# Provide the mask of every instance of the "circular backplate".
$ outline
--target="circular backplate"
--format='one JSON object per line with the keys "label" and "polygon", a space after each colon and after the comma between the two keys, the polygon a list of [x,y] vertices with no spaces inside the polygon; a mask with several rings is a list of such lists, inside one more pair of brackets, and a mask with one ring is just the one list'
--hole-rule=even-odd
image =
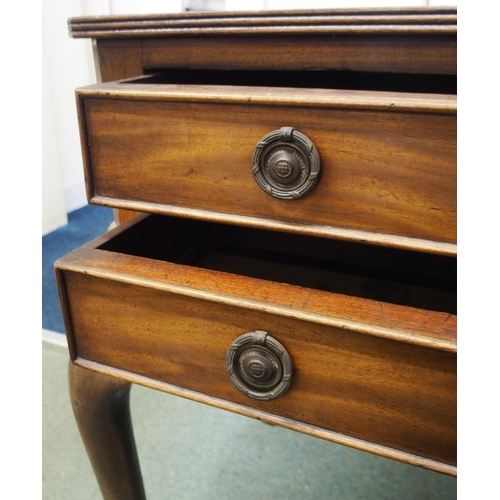
{"label": "circular backplate", "polygon": [[229,348],[226,357],[226,368],[230,379],[237,389],[248,397],[262,401],[269,401],[275,399],[285,393],[291,383],[292,369],[291,359],[283,345],[266,332],[258,331],[243,334],[234,341]]}
{"label": "circular backplate", "polygon": [[316,183],[320,172],[320,160],[318,151],[312,142],[303,134],[291,127],[283,127],[264,136],[255,146],[252,158],[252,172],[257,183],[267,194],[280,199],[296,199],[304,196],[309,193]]}

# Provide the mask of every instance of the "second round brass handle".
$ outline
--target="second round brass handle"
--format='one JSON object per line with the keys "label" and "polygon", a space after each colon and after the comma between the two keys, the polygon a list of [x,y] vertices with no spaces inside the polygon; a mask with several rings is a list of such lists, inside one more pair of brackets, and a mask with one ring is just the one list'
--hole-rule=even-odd
{"label": "second round brass handle", "polygon": [[252,158],[252,172],[257,183],[268,194],[279,199],[298,199],[309,193],[316,183],[320,172],[320,159],[318,151],[310,139],[292,127],[283,127],[278,130],[273,131],[262,137],[255,147]]}
{"label": "second round brass handle", "polygon": [[265,331],[258,330],[253,332],[245,333],[234,340],[228,350],[226,357],[226,368],[231,381],[239,391],[251,398],[263,401],[270,401],[285,393],[291,383],[292,371],[292,364],[291,359],[283,345]]}

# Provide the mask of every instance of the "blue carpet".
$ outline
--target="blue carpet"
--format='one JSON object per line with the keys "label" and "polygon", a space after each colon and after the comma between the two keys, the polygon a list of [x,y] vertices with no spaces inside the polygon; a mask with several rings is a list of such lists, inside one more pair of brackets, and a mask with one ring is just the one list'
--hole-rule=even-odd
{"label": "blue carpet", "polygon": [[93,239],[106,231],[113,220],[113,209],[104,207],[89,205],[68,214],[68,224],[42,237],[42,328],[60,333],[65,333],[56,284],[54,270],[54,262],[59,258]]}

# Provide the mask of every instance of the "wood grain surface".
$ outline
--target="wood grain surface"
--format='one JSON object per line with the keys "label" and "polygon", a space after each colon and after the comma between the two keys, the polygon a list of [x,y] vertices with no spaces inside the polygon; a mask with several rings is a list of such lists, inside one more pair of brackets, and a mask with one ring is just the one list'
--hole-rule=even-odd
{"label": "wood grain surface", "polygon": [[[65,316],[73,359],[94,362],[175,386],[252,408],[450,465],[456,464],[456,316],[325,293],[303,288],[93,249],[94,244],[68,255],[57,264],[60,289],[65,305]],[[225,369],[225,356],[230,343],[240,334],[258,329],[266,330],[281,342],[291,355],[294,367],[293,385],[284,396],[272,402],[262,403],[245,398],[231,385]]]}
{"label": "wood grain surface", "polygon": [[[125,208],[163,213],[201,211],[280,222],[287,221],[301,224],[300,230],[307,232],[316,226],[323,226],[325,235],[334,228],[431,241],[454,245],[456,240],[456,98],[449,97],[302,89],[237,88],[223,89],[176,85],[131,85],[99,86],[79,90],[79,105],[85,165],[90,199],[113,206],[117,203],[130,202]],[[318,149],[321,159],[320,179],[312,192],[304,198],[291,201],[272,198],[259,188],[252,175],[251,160],[254,147],[264,135],[283,126],[292,126],[310,138]]]}
{"label": "wood grain surface", "polygon": [[198,12],[164,15],[88,17],[69,19],[69,33],[74,38],[87,37],[99,40],[120,41],[124,39],[136,39],[140,45],[144,58],[144,68],[189,67],[226,69],[245,68],[300,69],[334,68],[358,71],[381,71],[435,74],[456,74],[457,44],[457,8],[427,8],[398,9],[347,9],[316,11],[244,12],[230,12],[222,13]]}
{"label": "wood grain surface", "polygon": [[229,34],[233,33],[258,35],[262,33],[290,33],[303,36],[318,33],[356,33],[369,34],[392,33],[456,33],[457,11],[454,7],[437,7],[389,9],[385,8],[365,9],[307,10],[247,12],[192,12],[177,14],[154,14],[138,16],[101,16],[72,18],[68,22],[70,33],[73,37],[154,37],[161,36]]}
{"label": "wood grain surface", "polygon": [[228,69],[340,69],[355,71],[394,72],[452,75],[456,73],[457,48],[456,34],[447,36],[428,34],[424,36],[415,32],[415,36],[381,35],[376,36],[328,35],[302,36],[299,45],[293,35],[282,34],[271,35],[263,34],[257,37],[233,36],[206,36],[201,45],[196,37],[148,38],[141,41],[145,67],[152,69],[158,69],[170,67],[183,67],[217,69],[223,68]]}
{"label": "wood grain surface", "polygon": [[[392,247],[430,253],[424,257],[456,257],[456,96],[446,89],[457,72],[457,8],[411,8],[268,12],[192,13],[165,15],[88,17],[69,19],[70,36],[93,38],[98,80],[108,84],[79,90],[77,96],[88,201],[121,209],[116,218],[122,225],[56,262],[56,273],[72,362],[85,370],[74,374],[72,385],[75,396],[92,408],[108,408],[110,391],[127,392],[127,383],[138,383],[305,433],[456,476],[456,388],[457,316],[444,309],[434,310],[289,284],[286,280],[261,279],[216,268],[197,267],[196,262],[120,249],[120,236],[151,218],[133,211],[179,216],[185,221],[212,221],[282,232],[292,238],[302,234],[364,244],[373,254],[363,262],[373,268],[379,251]],[[250,172],[253,146],[265,133],[289,125],[307,135],[320,151],[322,170],[319,182],[309,196],[292,202],[275,200],[259,189]],[[318,70],[373,75],[392,82],[403,77],[416,88],[389,92],[282,88],[288,85],[233,87],[229,84],[153,85],[113,82],[167,70],[186,70],[276,72],[295,70],[309,75]],[[287,348],[294,365],[293,385],[285,395],[267,404],[248,399],[233,387],[225,371],[226,350],[237,336],[256,329],[267,330]],[[109,454],[97,441],[114,442],[102,433],[98,417],[83,431],[95,445],[96,473],[107,485],[114,482],[109,460],[124,460],[125,467],[136,467],[134,453]],[[181,236],[209,238],[180,221],[181,235],[173,226],[165,227],[158,251],[182,241]],[[439,91],[417,89],[427,79],[448,83]],[[114,384],[99,377],[92,381],[90,371],[119,378]],[[132,238],[148,246],[155,232]],[[95,389],[102,393],[94,403],[86,394]],[[436,273],[434,293],[438,293],[441,271]],[[318,267],[309,277],[323,277]],[[435,274],[436,266],[418,272]],[[353,252],[351,260],[365,254]]]}
{"label": "wood grain surface", "polygon": [[[110,82],[139,76],[143,74],[143,62],[141,41],[134,39],[133,40],[127,39],[111,40],[105,39],[93,39],[94,59],[97,82],[100,83]],[[114,212],[114,219],[118,224],[133,217],[137,212],[115,209]],[[86,178],[86,191],[88,202],[91,198],[89,191],[90,179]],[[85,125],[79,121],[80,128]],[[82,153],[86,146],[82,144]]]}
{"label": "wood grain surface", "polygon": [[105,500],[146,500],[145,492],[133,432],[129,403],[131,383],[89,370],[70,363],[68,373],[71,402],[79,430],[102,493]]}

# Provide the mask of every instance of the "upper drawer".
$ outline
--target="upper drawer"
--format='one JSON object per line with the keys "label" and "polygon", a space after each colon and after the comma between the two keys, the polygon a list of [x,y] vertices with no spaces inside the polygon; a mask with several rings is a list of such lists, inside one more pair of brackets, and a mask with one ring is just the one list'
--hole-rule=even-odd
{"label": "upper drawer", "polygon": [[[172,71],[165,75],[87,87],[77,91],[89,201],[119,208],[221,221],[236,224],[448,254],[456,253],[456,95],[433,93],[438,91],[453,92],[448,77],[359,74],[324,71],[288,72]],[[369,90],[338,90],[343,87]]]}

